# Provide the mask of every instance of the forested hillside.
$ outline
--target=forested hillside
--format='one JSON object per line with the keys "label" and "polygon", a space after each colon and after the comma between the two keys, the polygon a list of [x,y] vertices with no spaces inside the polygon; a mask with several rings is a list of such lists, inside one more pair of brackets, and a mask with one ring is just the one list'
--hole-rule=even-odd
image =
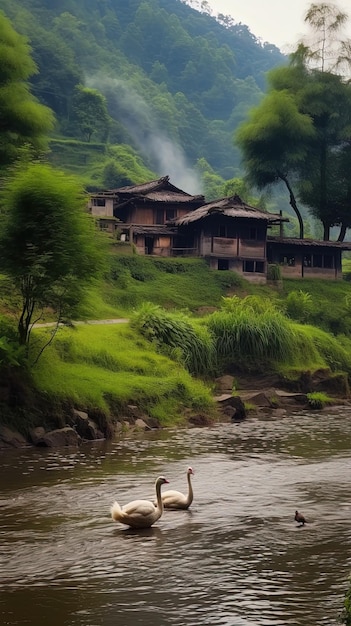
{"label": "forested hillside", "polygon": [[252,106],[260,101],[265,87],[265,71],[284,62],[284,57],[274,45],[261,44],[247,27],[228,18],[219,21],[205,13],[200,13],[180,0],[0,0],[0,8],[11,20],[16,30],[29,38],[38,71],[31,79],[33,94],[54,111],[57,119],[55,141],[51,144],[53,161],[84,174],[87,188],[138,182],[154,175],[170,174],[173,182],[192,191],[198,191],[201,183],[196,171],[206,175],[209,188],[223,179],[227,180],[240,173],[240,154],[233,144],[233,132]]}

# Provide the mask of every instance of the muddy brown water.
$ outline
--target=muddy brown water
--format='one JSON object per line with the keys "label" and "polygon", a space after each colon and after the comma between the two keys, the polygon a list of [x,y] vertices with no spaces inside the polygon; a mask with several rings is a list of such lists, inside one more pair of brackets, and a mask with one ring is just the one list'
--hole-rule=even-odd
{"label": "muddy brown water", "polygon": [[[210,428],[155,432],[126,438],[117,442],[84,445],[78,450],[29,449],[25,451],[7,451],[0,456],[0,623],[4,625],[59,626],[201,626],[310,626],[337,626],[351,568],[351,412],[341,408],[334,414],[295,414],[279,419],[250,419],[240,424],[223,424]],[[194,467],[194,503],[189,511],[167,511],[152,529],[133,531],[110,520],[109,509],[115,498],[122,504],[136,498],[152,497],[154,479],[160,474],[166,475],[172,488],[185,490],[187,465]],[[293,519],[296,507],[304,513],[310,523],[298,529]]]}

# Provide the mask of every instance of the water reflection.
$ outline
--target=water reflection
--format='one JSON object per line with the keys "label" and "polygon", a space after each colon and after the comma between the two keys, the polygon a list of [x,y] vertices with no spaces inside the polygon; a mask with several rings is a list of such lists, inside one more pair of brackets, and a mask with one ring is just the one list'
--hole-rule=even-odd
{"label": "water reflection", "polygon": [[[350,551],[351,487],[349,482],[351,426],[348,413],[341,411],[330,418],[327,414],[295,415],[279,420],[250,419],[240,424],[219,425],[214,428],[155,432],[113,443],[99,443],[66,453],[50,450],[11,451],[0,458],[0,536],[2,547],[0,554],[0,623],[63,626],[108,626],[113,624],[153,626],[181,625],[282,626],[333,626],[337,624],[351,566]],[[112,522],[109,516],[110,506],[116,498],[122,504],[136,498],[153,498],[155,476],[165,474],[174,489],[184,489],[184,474],[188,465],[194,466],[194,503],[189,511],[167,511],[153,528],[136,531]],[[293,517],[296,507],[305,514],[309,523],[303,528],[297,527]]]}

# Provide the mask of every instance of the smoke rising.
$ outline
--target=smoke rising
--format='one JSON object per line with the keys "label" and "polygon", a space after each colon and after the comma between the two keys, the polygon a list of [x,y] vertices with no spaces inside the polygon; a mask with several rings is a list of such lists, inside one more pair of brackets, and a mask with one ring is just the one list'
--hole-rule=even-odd
{"label": "smoke rising", "polygon": [[126,81],[119,79],[92,77],[86,80],[90,87],[96,88],[104,94],[107,100],[109,112],[112,118],[121,123],[128,131],[140,153],[145,157],[151,168],[157,171],[160,176],[170,175],[171,183],[194,195],[201,193],[201,183],[200,178],[196,171],[188,165],[183,149],[169,137],[159,126],[157,122],[156,114],[137,91]]}

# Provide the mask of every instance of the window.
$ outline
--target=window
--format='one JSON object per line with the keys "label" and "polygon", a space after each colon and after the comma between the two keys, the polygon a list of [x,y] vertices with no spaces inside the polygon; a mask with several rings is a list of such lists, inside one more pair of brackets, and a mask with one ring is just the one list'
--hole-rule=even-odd
{"label": "window", "polygon": [[229,260],[225,259],[219,259],[218,262],[218,270],[229,270]]}
{"label": "window", "polygon": [[92,201],[93,206],[104,207],[106,203],[105,200],[105,198],[93,198],[93,203]]}
{"label": "window", "polygon": [[258,232],[257,228],[253,227],[251,229],[250,227],[249,238],[249,239],[253,240],[257,240],[258,238]]}
{"label": "window", "polygon": [[295,266],[295,256],[291,255],[280,255],[279,259],[279,263],[282,265],[283,265],[291,267]]}
{"label": "window", "polygon": [[254,272],[255,270],[255,262],[253,261],[244,261],[243,264],[243,271],[246,272]]}
{"label": "window", "polygon": [[321,254],[314,254],[313,257],[313,267],[320,268],[324,267],[323,266],[323,258]]}
{"label": "window", "polygon": [[321,255],[323,254],[315,254],[311,255],[305,255],[303,261],[304,267],[325,268],[332,269],[334,266],[334,259],[333,255],[329,254]]}
{"label": "window", "polygon": [[164,210],[162,209],[157,209],[156,214],[156,222],[153,223],[160,224],[164,224]]}
{"label": "window", "polygon": [[244,262],[243,260],[243,272],[256,273],[264,273],[265,266],[264,261],[245,260]]}
{"label": "window", "polygon": [[167,208],[166,211],[166,221],[175,219],[177,217],[176,210],[175,208]]}
{"label": "window", "polygon": [[324,255],[324,267],[330,269],[332,269],[334,265],[333,262],[333,257],[334,256],[326,254],[328,255]]}

